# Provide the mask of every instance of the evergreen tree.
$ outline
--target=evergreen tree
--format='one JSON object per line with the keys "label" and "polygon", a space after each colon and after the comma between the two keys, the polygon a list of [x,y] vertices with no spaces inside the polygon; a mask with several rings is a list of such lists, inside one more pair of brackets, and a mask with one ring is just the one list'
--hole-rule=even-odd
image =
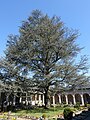
{"label": "evergreen tree", "polygon": [[[36,86],[38,90],[44,93],[45,97],[45,107],[46,109],[49,105],[49,96],[50,90],[56,88],[57,85],[59,87],[58,88],[63,85],[64,87],[69,86],[67,87],[72,88],[72,86],[76,86],[82,83],[87,80],[86,76],[85,75],[87,71],[87,67],[85,66],[87,62],[86,57],[82,59],[79,63],[75,64],[75,59],[82,48],[81,48],[76,44],[76,40],[78,36],[78,32],[75,30],[71,30],[65,27],[64,24],[59,17],[55,16],[51,18],[47,15],[42,14],[40,10],[34,10],[29,18],[25,21],[23,21],[22,25],[19,30],[20,35],[11,35],[9,36],[9,40],[7,42],[7,46],[6,53],[5,51],[7,61],[9,61],[11,65],[15,65],[19,72],[19,76],[28,76],[28,81],[31,81],[28,87],[34,87]],[[32,77],[32,81],[31,79],[29,80],[30,77]],[[30,72],[31,73],[33,74],[31,76]]]}

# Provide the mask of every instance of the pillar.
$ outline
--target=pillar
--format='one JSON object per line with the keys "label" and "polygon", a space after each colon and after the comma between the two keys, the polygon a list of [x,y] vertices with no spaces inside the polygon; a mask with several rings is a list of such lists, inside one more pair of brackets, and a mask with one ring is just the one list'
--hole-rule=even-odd
{"label": "pillar", "polygon": [[62,96],[58,95],[59,99],[59,103],[61,104],[61,97]]}
{"label": "pillar", "polygon": [[14,94],[13,103],[14,107],[15,105],[16,96]]}
{"label": "pillar", "polygon": [[84,101],[83,94],[79,95],[81,96],[82,107],[84,105]]}
{"label": "pillar", "polygon": [[43,105],[45,105],[44,94],[43,95],[43,100],[42,101]]}
{"label": "pillar", "polygon": [[35,94],[35,104],[37,104],[37,94]]}
{"label": "pillar", "polygon": [[28,105],[27,94],[26,92],[26,101],[25,99],[26,105]]}
{"label": "pillar", "polygon": [[26,96],[26,105],[28,105],[28,101]]}
{"label": "pillar", "polygon": [[66,104],[68,104],[68,98],[66,94],[65,96],[66,100]]}
{"label": "pillar", "polygon": [[76,104],[75,95],[71,95],[73,96],[73,100],[74,106]]}
{"label": "pillar", "polygon": [[53,100],[53,104],[55,107],[55,98],[56,97],[52,96]]}
{"label": "pillar", "polygon": [[41,106],[41,95],[39,95],[39,106]]}
{"label": "pillar", "polygon": [[9,96],[7,94],[6,99],[7,105],[9,105],[9,100],[8,102]]}
{"label": "pillar", "polygon": [[30,95],[30,104],[32,105],[33,98],[32,97],[34,96]]}
{"label": "pillar", "polygon": [[21,96],[19,102],[21,103],[22,102],[22,98]]}
{"label": "pillar", "polygon": [[41,101],[41,95],[39,95],[39,101]]}

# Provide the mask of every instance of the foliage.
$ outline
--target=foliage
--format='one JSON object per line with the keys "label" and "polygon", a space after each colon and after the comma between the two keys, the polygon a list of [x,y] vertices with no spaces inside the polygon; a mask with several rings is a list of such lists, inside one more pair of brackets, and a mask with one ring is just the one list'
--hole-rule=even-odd
{"label": "foliage", "polygon": [[16,120],[16,117],[12,117],[12,120]]}
{"label": "foliage", "polygon": [[66,104],[62,107],[67,107],[70,106]]}
{"label": "foliage", "polygon": [[63,113],[65,120],[71,120],[73,113],[71,109],[69,108],[65,108]]}
{"label": "foliage", "polygon": [[43,114],[42,117],[43,118],[45,119],[46,118],[46,114]]}
{"label": "foliage", "polygon": [[76,105],[74,105],[75,108],[80,109],[80,102],[77,102]]}
{"label": "foliage", "polygon": [[90,103],[88,104],[86,104],[86,106],[90,112]]}

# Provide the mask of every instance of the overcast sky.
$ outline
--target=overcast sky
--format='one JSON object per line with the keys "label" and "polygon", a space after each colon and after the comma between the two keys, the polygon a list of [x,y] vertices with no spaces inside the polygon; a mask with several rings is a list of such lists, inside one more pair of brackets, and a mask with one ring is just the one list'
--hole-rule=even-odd
{"label": "overcast sky", "polygon": [[21,26],[23,20],[26,20],[30,14],[31,14],[32,10],[38,9],[42,11],[45,15],[46,13],[50,16],[56,15],[62,18],[60,19],[66,24],[64,25],[70,28],[77,29],[78,29],[80,34],[80,36],[77,40],[77,43],[79,43],[80,47],[85,47],[84,50],[82,50],[81,54],[85,54],[89,56],[90,59],[90,0],[0,0],[0,56],[3,56],[4,54],[3,50],[4,51],[6,47],[6,43],[8,38],[7,36],[10,34],[18,34],[19,26]]}

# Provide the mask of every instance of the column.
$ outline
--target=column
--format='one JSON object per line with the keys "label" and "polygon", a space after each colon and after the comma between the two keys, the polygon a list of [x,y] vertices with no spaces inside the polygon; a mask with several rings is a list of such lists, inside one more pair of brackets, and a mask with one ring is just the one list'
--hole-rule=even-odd
{"label": "column", "polygon": [[22,98],[21,96],[19,102],[21,103],[22,102]]}
{"label": "column", "polygon": [[45,105],[44,94],[43,95],[43,100],[42,101],[43,105]]}
{"label": "column", "polygon": [[35,104],[37,104],[37,94],[35,94]]}
{"label": "column", "polygon": [[39,101],[41,101],[41,95],[39,95]]}
{"label": "column", "polygon": [[25,99],[26,105],[28,105],[27,94],[26,92],[26,101]]}
{"label": "column", "polygon": [[30,102],[31,106],[33,104],[32,100],[33,101],[32,95],[30,95]]}
{"label": "column", "polygon": [[83,94],[79,95],[81,96],[82,107],[84,105],[84,101]]}
{"label": "column", "polygon": [[14,94],[13,103],[14,107],[15,105],[16,96]]}
{"label": "column", "polygon": [[7,94],[6,99],[7,105],[9,105],[9,101],[8,100],[9,96]]}
{"label": "column", "polygon": [[75,95],[71,95],[73,96],[73,100],[74,106],[76,104]]}
{"label": "column", "polygon": [[28,105],[28,101],[26,96],[26,105]]}
{"label": "column", "polygon": [[65,96],[66,100],[66,104],[68,104],[68,98],[66,94]]}
{"label": "column", "polygon": [[52,96],[53,100],[53,104],[55,107],[55,98],[56,97]]}
{"label": "column", "polygon": [[41,106],[41,95],[39,95],[39,106]]}
{"label": "column", "polygon": [[59,103],[61,104],[61,97],[62,96],[58,95],[59,99]]}

